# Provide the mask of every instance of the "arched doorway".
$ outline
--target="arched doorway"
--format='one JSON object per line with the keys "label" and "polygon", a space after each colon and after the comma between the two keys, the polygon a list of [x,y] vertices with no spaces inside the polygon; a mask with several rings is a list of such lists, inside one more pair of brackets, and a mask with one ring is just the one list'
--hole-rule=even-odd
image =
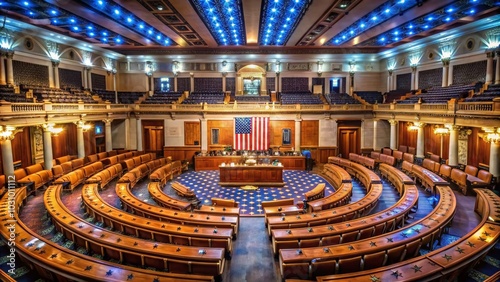
{"label": "arched doorway", "polygon": [[258,96],[267,94],[266,83],[266,73],[265,69],[261,66],[254,64],[248,64],[241,68],[237,72],[237,80],[236,85],[237,89],[236,94],[239,95],[254,95]]}

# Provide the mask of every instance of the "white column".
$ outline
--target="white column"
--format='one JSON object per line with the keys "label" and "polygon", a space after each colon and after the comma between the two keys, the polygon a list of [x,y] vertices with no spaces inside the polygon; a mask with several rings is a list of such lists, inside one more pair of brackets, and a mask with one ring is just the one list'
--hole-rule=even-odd
{"label": "white column", "polygon": [[451,65],[449,66],[448,67],[448,85],[452,85],[454,83],[453,78],[453,66]]}
{"label": "white column", "polygon": [[86,89],[88,88],[87,70],[87,67],[84,67],[83,72],[83,88]]}
{"label": "white column", "polygon": [[496,65],[495,80],[495,84],[500,84],[500,51],[496,51]]}
{"label": "white column", "polygon": [[225,94],[226,88],[226,75],[228,74],[222,74],[222,92],[224,92]]}
{"label": "white column", "polygon": [[312,77],[308,77],[308,89],[312,92],[313,91],[312,86]]}
{"label": "white column", "polygon": [[350,74],[349,91],[349,93],[352,97],[354,90],[354,72],[353,72],[348,73]]}
{"label": "white column", "polygon": [[412,66],[411,69],[412,70],[411,75],[411,90],[414,90],[416,86],[415,83],[416,78],[417,68],[416,66]]}
{"label": "white column", "polygon": [[52,147],[52,138],[51,133],[48,128],[48,127],[44,125],[43,130],[43,145],[44,165],[45,169],[48,170],[52,169],[53,154]]}
{"label": "white column", "polygon": [[[0,144],[2,155],[2,159],[3,173],[6,177],[10,176],[14,176],[14,166],[12,148],[11,140],[9,137],[8,139],[1,141],[0,140]],[[20,179],[16,179],[16,181],[18,180]]]}
{"label": "white column", "polygon": [[443,149],[444,145],[443,143],[444,135],[442,134],[440,134],[440,158],[444,157],[443,156]]}
{"label": "white column", "polygon": [[206,118],[202,118],[204,119],[200,119],[201,140],[201,151],[207,151],[208,149],[208,136],[207,132],[208,128],[208,122]]}
{"label": "white column", "polygon": [[88,87],[91,92],[92,90],[92,81],[91,72],[92,68],[90,67],[88,67],[88,77],[87,75],[88,81]]}
{"label": "white column", "polygon": [[128,150],[130,149],[130,137],[129,139],[130,133],[130,118],[128,117],[124,120],[125,132],[125,149]]}
{"label": "white column", "polygon": [[453,125],[449,127],[450,130],[449,147],[448,165],[453,167],[458,165],[458,143],[459,127]]}
{"label": "white column", "polygon": [[51,62],[50,66],[48,68],[49,71],[48,72],[49,87],[51,88],[55,88],[54,73],[53,62]]}
{"label": "white column", "polygon": [[380,149],[378,145],[378,140],[377,133],[378,127],[377,129],[378,120],[374,119],[373,132],[373,150],[375,151],[379,151]]}
{"label": "white column", "polygon": [[106,119],[104,120],[103,120],[105,124],[105,144],[106,152],[112,151],[112,146],[113,148],[112,141],[112,127],[111,129],[112,120],[110,119]]}
{"label": "white column", "polygon": [[13,59],[14,51],[10,51],[6,53],[7,61],[7,83],[11,85],[14,85],[13,66]]}
{"label": "white column", "polygon": [[416,158],[421,158],[423,159],[425,157],[424,150],[425,139],[424,134],[424,128],[425,124],[423,123],[418,123],[417,139]]}
{"label": "white column", "polygon": [[143,149],[143,144],[142,129],[142,125],[140,117],[137,116],[136,119],[136,129],[137,147],[137,151],[142,151]]}
{"label": "white column", "polygon": [[190,73],[190,92],[191,92],[195,91],[194,86],[194,73]]}
{"label": "white column", "polygon": [[295,122],[295,151],[300,151],[301,141],[301,120],[303,119],[296,119]]}
{"label": "white column", "polygon": [[174,75],[174,91],[177,92],[178,90],[178,88],[177,75]]}
{"label": "white column", "polygon": [[6,82],[6,77],[5,60],[5,54],[2,52],[0,52],[0,85],[5,85],[7,81]]}
{"label": "white column", "polygon": [[449,67],[450,59],[448,58],[446,59],[442,59],[443,66],[442,71],[442,87],[447,87],[449,83],[448,84],[448,79]]}
{"label": "white column", "polygon": [[85,150],[84,137],[84,133],[83,128],[79,125],[77,125],[77,146],[78,158],[83,158],[85,155]]}
{"label": "white column", "polygon": [[496,177],[500,177],[500,162],[499,164],[500,158],[500,143],[497,143],[491,142],[490,147],[490,157],[489,170],[491,174]]}
{"label": "white column", "polygon": [[492,84],[493,80],[493,62],[495,53],[493,52],[488,52],[486,53],[487,57],[487,62],[486,73],[485,84]]}
{"label": "white column", "polygon": [[387,88],[386,92],[387,92],[391,91],[392,83],[392,75],[393,71],[389,70],[388,72],[387,83]]}
{"label": "white column", "polygon": [[271,94],[266,91],[268,90],[267,87],[266,74],[263,74],[261,80],[261,86],[259,95],[266,94],[264,95],[269,95]]}
{"label": "white column", "polygon": [[118,103],[118,94],[116,86],[116,72],[113,72],[112,76],[113,78],[113,89],[115,96],[115,103]]}
{"label": "white column", "polygon": [[365,148],[365,142],[364,138],[365,134],[365,122],[363,118],[361,121],[360,134],[361,138],[360,139],[360,147],[361,149]]}
{"label": "white column", "polygon": [[390,126],[390,148],[393,150],[397,150],[397,127],[398,121],[391,119],[393,120],[389,120]]}
{"label": "white column", "polygon": [[54,68],[54,87],[58,89],[60,88],[60,83],[59,72],[58,65],[59,67],[59,62],[52,62],[52,64]]}

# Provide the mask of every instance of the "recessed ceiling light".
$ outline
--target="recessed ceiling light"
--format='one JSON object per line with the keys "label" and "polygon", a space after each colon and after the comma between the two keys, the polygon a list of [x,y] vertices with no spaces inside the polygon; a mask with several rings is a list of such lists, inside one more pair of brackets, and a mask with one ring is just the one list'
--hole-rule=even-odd
{"label": "recessed ceiling light", "polygon": [[157,8],[160,12],[161,11],[164,9],[162,5],[158,5],[160,6],[157,6]]}

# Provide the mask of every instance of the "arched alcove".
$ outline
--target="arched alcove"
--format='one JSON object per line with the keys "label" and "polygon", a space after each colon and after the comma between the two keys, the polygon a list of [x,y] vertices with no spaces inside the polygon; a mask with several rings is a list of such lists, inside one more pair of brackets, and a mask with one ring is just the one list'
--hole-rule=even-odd
{"label": "arched alcove", "polygon": [[237,80],[236,85],[237,89],[236,94],[239,95],[267,95],[266,86],[266,70],[261,66],[254,64],[248,64],[241,68],[237,72]]}

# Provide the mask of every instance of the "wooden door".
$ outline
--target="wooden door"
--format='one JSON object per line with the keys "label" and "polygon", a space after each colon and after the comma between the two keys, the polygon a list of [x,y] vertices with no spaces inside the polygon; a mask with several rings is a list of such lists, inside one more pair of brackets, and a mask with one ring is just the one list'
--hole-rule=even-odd
{"label": "wooden door", "polygon": [[360,143],[359,128],[340,128],[338,132],[339,147],[338,149],[343,158],[348,158],[350,152],[351,153],[359,153],[360,151]]}
{"label": "wooden door", "polygon": [[144,146],[144,150],[147,152],[154,152],[162,154],[163,153],[164,139],[164,131],[163,126],[144,126],[144,139],[145,143]]}

